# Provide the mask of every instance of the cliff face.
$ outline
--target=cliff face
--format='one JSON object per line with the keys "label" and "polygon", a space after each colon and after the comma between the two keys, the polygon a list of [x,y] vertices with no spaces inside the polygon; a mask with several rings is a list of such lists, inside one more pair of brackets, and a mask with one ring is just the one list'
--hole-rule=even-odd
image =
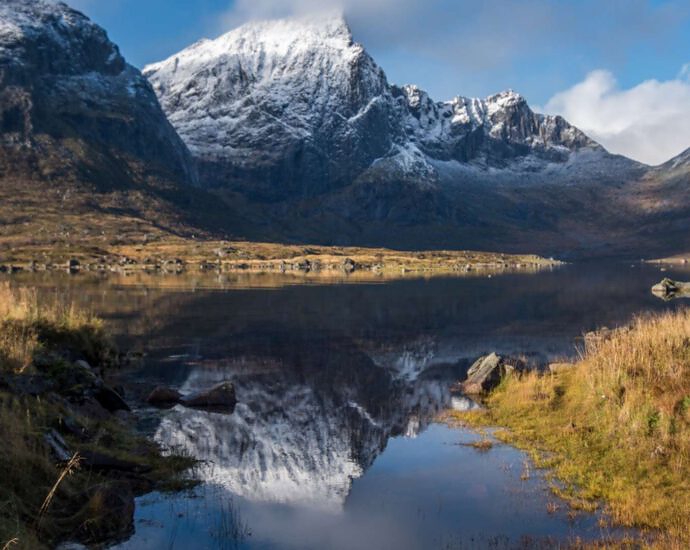
{"label": "cliff face", "polygon": [[186,147],[167,120],[149,83],[138,70],[128,64],[103,30],[83,15],[62,3],[50,3],[40,0],[5,0],[0,7],[0,173],[6,176],[21,176],[42,181],[66,180],[89,184],[100,190],[123,188],[151,183],[188,185],[197,182],[193,164]]}
{"label": "cliff face", "polygon": [[273,199],[317,194],[349,184],[376,159],[386,155],[400,135],[400,121],[396,119],[396,104],[383,72],[360,45],[353,43],[349,29],[343,20],[307,19],[250,24],[213,41],[202,41],[163,62],[145,68],[144,72],[151,81],[171,121],[200,163],[203,183],[208,186],[236,189],[254,197]]}

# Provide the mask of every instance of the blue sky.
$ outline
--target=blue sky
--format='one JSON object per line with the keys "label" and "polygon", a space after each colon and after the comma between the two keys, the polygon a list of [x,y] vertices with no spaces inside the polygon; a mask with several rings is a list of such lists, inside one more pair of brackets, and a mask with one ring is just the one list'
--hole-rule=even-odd
{"label": "blue sky", "polygon": [[[663,132],[664,124],[652,130],[643,118],[631,134],[625,121],[641,110],[658,119],[655,108],[662,108],[667,119],[690,129],[690,71],[682,69],[690,60],[690,1],[684,0],[411,0],[67,0],[106,28],[130,62],[140,67],[170,55],[202,37],[214,37],[250,19],[276,17],[309,12],[328,6],[345,10],[356,40],[363,43],[395,84],[416,83],[440,101],[458,95],[485,96],[510,87],[524,95],[532,105],[566,116],[612,149],[654,164],[690,146],[690,130],[682,132],[673,143],[660,144],[654,132]],[[626,103],[628,111],[615,113],[615,103]],[[622,137],[610,128],[628,132]],[[635,144],[633,134],[644,142]]]}

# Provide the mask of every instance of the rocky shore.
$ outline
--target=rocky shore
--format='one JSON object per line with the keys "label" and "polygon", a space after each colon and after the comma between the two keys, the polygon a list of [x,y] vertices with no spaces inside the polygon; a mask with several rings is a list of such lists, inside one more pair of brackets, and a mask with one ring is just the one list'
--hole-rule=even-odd
{"label": "rocky shore", "polygon": [[0,273],[63,271],[70,272],[176,274],[205,272],[214,273],[273,273],[321,275],[347,275],[365,273],[377,275],[436,274],[464,274],[476,272],[532,271],[560,265],[560,261],[531,255],[515,255],[466,251],[399,251],[383,249],[285,245],[265,243],[214,241],[192,241],[182,239],[178,241],[166,241],[149,244],[115,246],[107,250],[89,249],[64,250],[60,252],[29,249],[16,249],[0,258]]}
{"label": "rocky shore", "polygon": [[97,321],[70,310],[40,304],[33,296],[3,285],[0,289],[0,433],[4,443],[0,458],[3,480],[0,489],[0,502],[5,503],[0,521],[0,547],[11,542],[19,548],[51,548],[65,541],[94,545],[128,538],[134,530],[134,497],[153,491],[175,491],[195,484],[188,471],[197,463],[191,457],[178,455],[171,449],[162,449],[137,430],[137,419],[130,406],[124,389],[110,384],[111,375],[128,362],[129,357],[117,351]]}

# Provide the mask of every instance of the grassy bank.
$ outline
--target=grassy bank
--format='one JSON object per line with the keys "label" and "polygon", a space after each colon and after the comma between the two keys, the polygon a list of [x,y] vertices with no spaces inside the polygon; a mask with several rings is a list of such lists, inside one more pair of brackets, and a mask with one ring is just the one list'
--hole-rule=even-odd
{"label": "grassy bank", "polygon": [[[156,446],[136,433],[126,415],[110,414],[92,395],[102,386],[108,370],[117,367],[118,356],[98,320],[63,304],[56,298],[49,303],[40,303],[32,291],[16,290],[5,284],[0,286],[0,459],[0,548],[47,548],[62,540],[78,540],[89,543],[126,536],[130,530],[134,496],[156,488],[174,487],[185,481],[178,476],[194,462],[183,457],[164,457]],[[60,457],[47,439],[52,436],[64,444],[67,455]],[[80,366],[79,361],[86,361],[94,370]]]}
{"label": "grassy bank", "polygon": [[591,508],[602,502],[610,518],[617,524],[648,529],[658,537],[654,545],[663,548],[687,548],[690,544],[690,309],[678,312],[638,318],[628,328],[587,339],[580,361],[571,367],[544,374],[532,373],[509,377],[487,398],[485,411],[454,414],[455,420],[474,426],[492,425],[506,427],[500,434],[501,439],[531,452],[538,466],[549,468],[560,482],[554,485],[554,490],[571,501],[576,507]]}

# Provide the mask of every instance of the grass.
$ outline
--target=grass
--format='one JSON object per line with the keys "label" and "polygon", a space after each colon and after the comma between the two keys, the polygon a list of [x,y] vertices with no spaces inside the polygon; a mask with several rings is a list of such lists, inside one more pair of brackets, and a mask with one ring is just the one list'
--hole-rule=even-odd
{"label": "grass", "polygon": [[[67,305],[58,297],[41,302],[34,292],[1,284],[0,289],[0,462],[0,548],[46,548],[65,538],[75,538],[88,542],[97,542],[115,534],[117,526],[112,524],[100,500],[105,490],[121,486],[122,482],[105,473],[93,471],[79,461],[79,452],[90,450],[147,467],[151,471],[135,482],[139,492],[155,487],[160,490],[185,488],[190,483],[179,476],[196,462],[185,456],[162,456],[159,448],[116,418],[94,418],[63,397],[74,391],[73,364],[68,356],[85,358],[91,365],[106,370],[117,363],[117,354],[98,319]],[[2,379],[37,378],[49,381],[57,389],[40,395],[16,394],[2,387]],[[62,432],[70,449],[74,449],[71,462],[56,465],[43,436],[53,428]],[[84,428],[91,436],[85,441],[63,429],[68,421]]]}
{"label": "grass", "polygon": [[478,412],[454,413],[456,420],[475,426],[497,425],[508,428],[496,436],[529,451],[537,466],[549,468],[561,482],[554,490],[580,508],[593,508],[602,502],[611,520],[620,525],[637,527],[657,533],[662,548],[687,548],[690,543],[690,310],[636,318],[629,327],[605,337],[587,339],[579,361],[572,368],[544,374],[534,372],[507,378],[486,400],[487,408]]}
{"label": "grass", "polygon": [[71,305],[67,305],[57,297],[39,302],[35,289],[23,288],[14,289],[8,281],[0,283],[0,372],[8,372],[23,373],[34,366],[34,360],[39,353],[46,353],[61,347],[66,347],[83,354],[85,358],[95,365],[110,361],[109,354],[114,349],[105,335],[101,321]]}

